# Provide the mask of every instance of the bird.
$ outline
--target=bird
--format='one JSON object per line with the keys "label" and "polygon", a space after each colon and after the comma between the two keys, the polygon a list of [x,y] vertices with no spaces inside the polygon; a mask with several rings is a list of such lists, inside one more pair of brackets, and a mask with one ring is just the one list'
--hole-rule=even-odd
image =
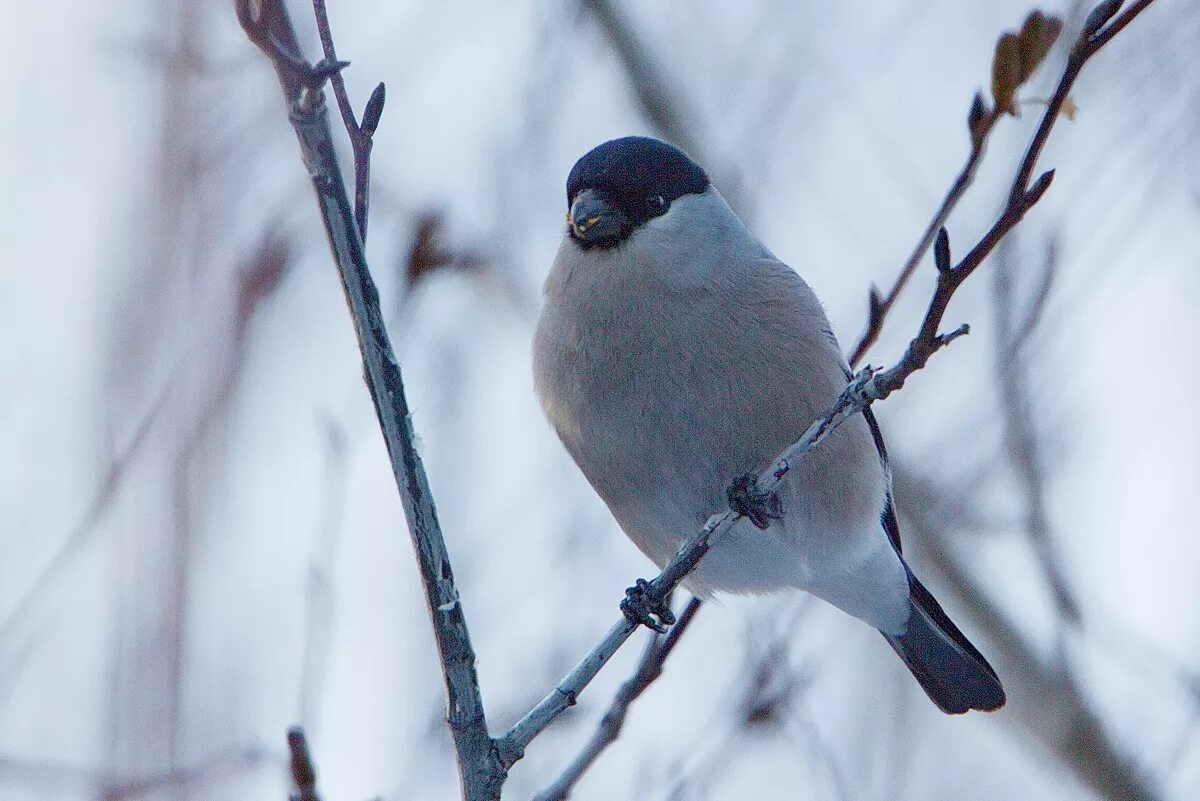
{"label": "bird", "polygon": [[[532,342],[534,386],[543,410],[565,448],[630,540],[661,569],[710,516],[729,508],[731,487],[766,467],[836,400],[852,374],[813,289],[750,232],[697,163],[675,146],[652,137],[630,136],[603,142],[579,158],[567,177],[567,227],[544,285],[544,300]],[[996,672],[916,577],[902,554],[886,450],[877,421],[868,407],[836,428],[821,445],[793,464],[772,505],[739,517],[682,583],[701,600],[722,593],[759,595],[798,590],[808,592],[879,630],[935,704],[947,714],[999,709],[1007,698]]]}

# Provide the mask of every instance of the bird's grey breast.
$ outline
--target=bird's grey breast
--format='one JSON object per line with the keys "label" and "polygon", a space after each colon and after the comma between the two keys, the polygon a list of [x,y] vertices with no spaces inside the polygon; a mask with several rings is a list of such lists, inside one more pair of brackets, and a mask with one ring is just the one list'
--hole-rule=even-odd
{"label": "bird's grey breast", "polygon": [[596,257],[566,244],[548,281],[546,302],[535,338],[535,380],[542,403],[565,445],[602,497],[613,507],[633,497],[651,497],[672,483],[675,501],[686,504],[697,497],[683,498],[671,474],[698,471],[697,464],[713,458],[696,452],[692,430],[703,423],[703,407],[696,404],[703,340],[696,334],[697,318],[711,302],[703,285],[676,286],[655,270],[621,272],[614,260]]}

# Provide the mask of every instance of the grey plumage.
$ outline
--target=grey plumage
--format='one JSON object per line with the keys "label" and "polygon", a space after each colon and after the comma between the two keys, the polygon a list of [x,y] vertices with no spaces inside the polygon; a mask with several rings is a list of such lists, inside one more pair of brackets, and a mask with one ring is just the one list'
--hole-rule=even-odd
{"label": "grey plumage", "polygon": [[[546,301],[534,339],[534,375],[538,395],[561,440],[631,540],[660,567],[711,514],[726,508],[726,488],[741,474],[764,467],[832,403],[846,383],[847,367],[820,304],[806,283],[758,242],[686,155],[653,140],[631,138],[607,143],[584,157],[572,172],[568,193],[575,213],[546,283]],[[1004,696],[994,672],[912,576],[880,519],[890,511],[890,478],[873,418],[853,416],[793,468],[780,494],[785,514],[762,531],[743,518],[714,547],[684,583],[701,597],[716,591],[763,593],[795,588],[809,591],[880,630],[940,707],[950,712],[999,706]]]}

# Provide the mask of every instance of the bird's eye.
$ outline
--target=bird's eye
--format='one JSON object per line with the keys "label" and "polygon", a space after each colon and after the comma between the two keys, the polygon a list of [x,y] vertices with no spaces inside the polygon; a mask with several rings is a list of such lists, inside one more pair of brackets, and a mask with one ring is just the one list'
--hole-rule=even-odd
{"label": "bird's eye", "polygon": [[663,196],[659,195],[653,195],[646,198],[646,207],[648,214],[652,217],[662,215],[667,209],[669,204]]}

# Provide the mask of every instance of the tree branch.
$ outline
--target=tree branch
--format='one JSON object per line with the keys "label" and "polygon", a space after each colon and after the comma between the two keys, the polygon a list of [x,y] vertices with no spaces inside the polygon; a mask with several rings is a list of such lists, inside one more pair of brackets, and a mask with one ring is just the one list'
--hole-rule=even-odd
{"label": "tree branch", "polygon": [[324,61],[312,67],[304,61],[286,8],[277,0],[237,0],[238,17],[249,38],[270,57],[276,69],[305,164],[309,170],[362,355],[365,381],[370,391],[408,523],[439,653],[447,696],[448,721],[454,740],[463,797],[469,801],[498,800],[505,773],[488,730],[475,667],[475,656],[424,468],[413,441],[413,431],[401,374],[385,326],[378,293],[366,263],[360,232],[346,194],[332,141],[321,87],[326,77],[341,67]]}
{"label": "tree branch", "polygon": [[[965,325],[952,332],[913,340],[901,361],[885,372],[866,367],[854,377],[825,414],[811,425],[799,440],[777,457],[767,469],[753,480],[753,493],[769,496],[776,492],[797,460],[816,447],[843,422],[875,401],[883,399],[902,387],[912,373],[922,368],[934,353],[968,331]],[[498,741],[504,763],[510,765],[522,757],[526,746],[560,714],[575,703],[576,698],[639,625],[625,617],[613,626],[598,645],[537,705]],[[687,541],[659,576],[647,584],[645,595],[652,605],[661,603],[740,516],[731,509],[711,516],[702,529]]]}
{"label": "tree branch", "polygon": [[[1012,181],[1007,202],[999,220],[977,248],[986,245],[978,256],[972,251],[949,280],[956,286],[970,274],[1005,233],[1018,223],[1049,186],[1054,171],[1045,172],[1031,187],[1030,180],[1037,162],[1075,82],[1087,61],[1155,0],[1139,0],[1106,27],[1103,27],[1122,5],[1118,0],[1105,0],[1089,14],[1077,39],[1069,52],[1064,70]],[[1002,47],[1010,33],[998,42],[993,75],[993,91],[1003,90],[990,110],[978,92],[967,117],[972,146],[966,163],[886,296],[881,298],[873,287],[870,296],[867,330],[851,353],[849,363],[854,367],[878,339],[884,320],[926,253],[973,179],[987,142],[999,119],[1011,107],[1012,95],[1033,70],[1033,66],[1021,65],[1028,72],[1022,76],[1005,76],[1005,52]],[[936,294],[930,309],[941,308],[936,314],[927,317],[936,328],[949,297]],[[1025,34],[1031,15],[1020,33]]]}
{"label": "tree branch", "polygon": [[662,673],[664,663],[700,609],[701,601],[693,596],[679,617],[678,621],[665,636],[651,633],[641,659],[633,675],[623,683],[617,692],[592,737],[581,752],[552,784],[535,797],[533,801],[564,801],[581,778],[607,748],[619,737],[630,707]]}
{"label": "tree branch", "polygon": [[357,222],[360,238],[365,242],[367,231],[367,219],[369,204],[370,158],[373,145],[373,137],[382,113],[386,95],[384,82],[379,83],[373,91],[365,107],[361,124],[357,121],[347,94],[340,67],[348,66],[348,62],[338,62],[328,19],[325,0],[313,0],[314,14],[323,51],[324,62],[341,66],[330,74],[330,83],[351,144],[355,170],[355,218]]}
{"label": "tree branch", "polygon": [[942,203],[936,212],[900,271],[896,280],[886,296],[880,298],[877,290],[873,286],[869,296],[867,328],[852,352],[848,363],[853,367],[859,363],[868,350],[878,339],[884,320],[940,231],[946,224],[952,211],[973,182],[975,174],[984,154],[987,140],[1002,114],[994,108],[989,112],[985,112],[982,94],[976,93],[969,115],[969,128],[972,135],[972,146],[966,162],[943,199]]}

